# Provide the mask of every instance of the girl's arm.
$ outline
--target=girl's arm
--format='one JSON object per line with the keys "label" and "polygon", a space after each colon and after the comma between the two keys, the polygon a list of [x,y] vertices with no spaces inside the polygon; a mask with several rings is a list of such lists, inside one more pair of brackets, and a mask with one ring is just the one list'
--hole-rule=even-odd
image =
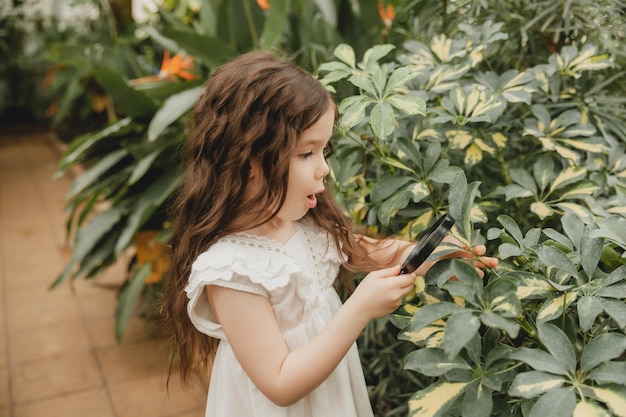
{"label": "girl's arm", "polygon": [[262,296],[217,286],[206,286],[205,292],[212,307],[241,366],[261,392],[278,406],[287,406],[296,402],[316,388],[333,372],[369,321],[393,312],[400,304],[404,296],[412,289],[415,276],[411,274],[399,275],[400,265],[368,274],[323,330],[302,346],[290,351],[282,335],[269,300]]}

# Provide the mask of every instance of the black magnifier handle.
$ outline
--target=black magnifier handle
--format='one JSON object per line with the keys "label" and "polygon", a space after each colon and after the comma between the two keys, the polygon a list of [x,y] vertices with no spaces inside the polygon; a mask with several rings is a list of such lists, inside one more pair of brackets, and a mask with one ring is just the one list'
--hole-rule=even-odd
{"label": "black magnifier handle", "polygon": [[449,214],[447,213],[438,219],[419,242],[403,263],[400,274],[405,274],[410,273],[417,269],[428,257],[441,242],[448,233],[456,220]]}

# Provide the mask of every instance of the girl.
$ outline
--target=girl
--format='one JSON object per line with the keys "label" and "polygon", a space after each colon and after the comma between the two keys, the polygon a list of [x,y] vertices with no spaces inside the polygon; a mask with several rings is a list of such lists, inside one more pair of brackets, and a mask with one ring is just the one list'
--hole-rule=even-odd
{"label": "girl", "polygon": [[[355,342],[368,321],[392,313],[413,286],[415,274],[399,275],[401,263],[414,244],[390,239],[379,241],[354,232],[324,181],[330,170],[326,160],[331,151],[330,140],[337,112],[328,91],[315,79],[299,68],[264,52],[252,52],[239,57],[216,69],[193,113],[193,129],[186,145],[186,176],[176,204],[172,240],[172,265],[164,293],[163,313],[174,340],[183,382],[189,382],[191,371],[199,365],[213,365],[206,409],[206,417],[330,417],[373,416]],[[333,287],[340,266],[345,272],[370,271],[343,305]],[[483,257],[478,261],[493,267],[495,259]],[[473,252],[482,256],[485,247],[480,247]],[[415,272],[424,274],[426,266]]]}

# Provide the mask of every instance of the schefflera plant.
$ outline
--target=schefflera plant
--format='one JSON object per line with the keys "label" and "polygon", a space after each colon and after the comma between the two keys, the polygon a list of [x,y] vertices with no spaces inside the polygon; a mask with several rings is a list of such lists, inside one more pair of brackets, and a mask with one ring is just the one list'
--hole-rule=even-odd
{"label": "schefflera plant", "polygon": [[500,239],[499,253],[503,263],[485,284],[472,266],[458,260],[441,261],[426,274],[418,297],[414,302],[405,304],[393,320],[401,330],[399,338],[413,342],[418,348],[407,356],[405,368],[433,378],[432,383],[409,399],[409,416],[480,416],[503,415],[536,417],[551,416],[626,416],[626,337],[623,330],[626,326],[626,266],[619,254],[624,248],[626,220],[615,216],[586,226],[576,215],[569,214],[561,217],[564,234],[555,230],[534,228],[523,234],[515,222],[505,214],[498,217],[501,228],[491,228],[488,234],[491,239]]}
{"label": "schefflera plant", "polygon": [[[349,47],[341,46],[334,51],[338,61],[322,65],[323,81],[342,92],[356,88],[358,93],[343,99],[339,107],[341,135],[332,163],[332,181],[352,218],[374,228],[414,239],[440,212],[449,211],[457,221],[452,233],[466,246],[489,242],[497,251],[502,264],[482,278],[469,263],[458,260],[442,260],[417,282],[416,299],[407,303],[393,318],[402,339],[412,342],[417,348],[406,356],[405,367],[424,378],[424,382],[408,401],[409,416],[518,416],[522,417],[626,415],[626,379],[623,373],[626,283],[626,221],[616,209],[622,199],[619,193],[606,201],[600,190],[611,196],[611,173],[602,166],[611,135],[598,136],[583,113],[547,105],[549,99],[574,68],[583,72],[610,65],[591,45],[576,51],[570,46],[548,64],[523,71],[509,70],[499,75],[478,70],[482,51],[504,39],[496,24],[466,30],[480,40],[472,43],[436,38],[430,46],[409,42],[395,60],[385,56],[393,47],[377,46],[357,64]],[[390,98],[399,95],[417,107],[426,102],[426,111],[407,111],[401,106],[394,106]],[[387,89],[389,75],[410,68],[403,81]],[[489,229],[485,237],[473,227],[478,223],[489,224],[488,214],[500,225]],[[583,164],[584,157],[593,154],[600,165]],[[611,163],[618,173],[621,159],[613,156]],[[453,248],[444,247],[433,256],[438,258]]]}

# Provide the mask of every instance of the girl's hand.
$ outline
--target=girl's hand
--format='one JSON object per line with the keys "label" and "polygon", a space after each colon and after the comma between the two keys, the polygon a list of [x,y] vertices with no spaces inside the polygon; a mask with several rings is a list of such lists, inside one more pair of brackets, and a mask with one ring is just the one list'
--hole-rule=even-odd
{"label": "girl's hand", "polygon": [[[473,264],[480,277],[484,277],[484,268],[493,268],[497,266],[499,262],[497,258],[485,256],[486,248],[484,245],[477,245],[470,248],[462,244],[459,240],[449,234],[444,240],[444,242],[450,243],[459,247],[460,251],[446,255],[440,259],[459,258],[465,258]],[[417,275],[424,275],[435,262],[425,262],[415,271]]]}
{"label": "girl's hand", "polygon": [[400,305],[403,299],[414,287],[414,283],[416,276],[414,273],[399,275],[401,267],[398,265],[392,267],[371,272],[360,282],[348,301],[362,312],[363,318],[368,322],[373,319],[385,316],[396,310]]}

